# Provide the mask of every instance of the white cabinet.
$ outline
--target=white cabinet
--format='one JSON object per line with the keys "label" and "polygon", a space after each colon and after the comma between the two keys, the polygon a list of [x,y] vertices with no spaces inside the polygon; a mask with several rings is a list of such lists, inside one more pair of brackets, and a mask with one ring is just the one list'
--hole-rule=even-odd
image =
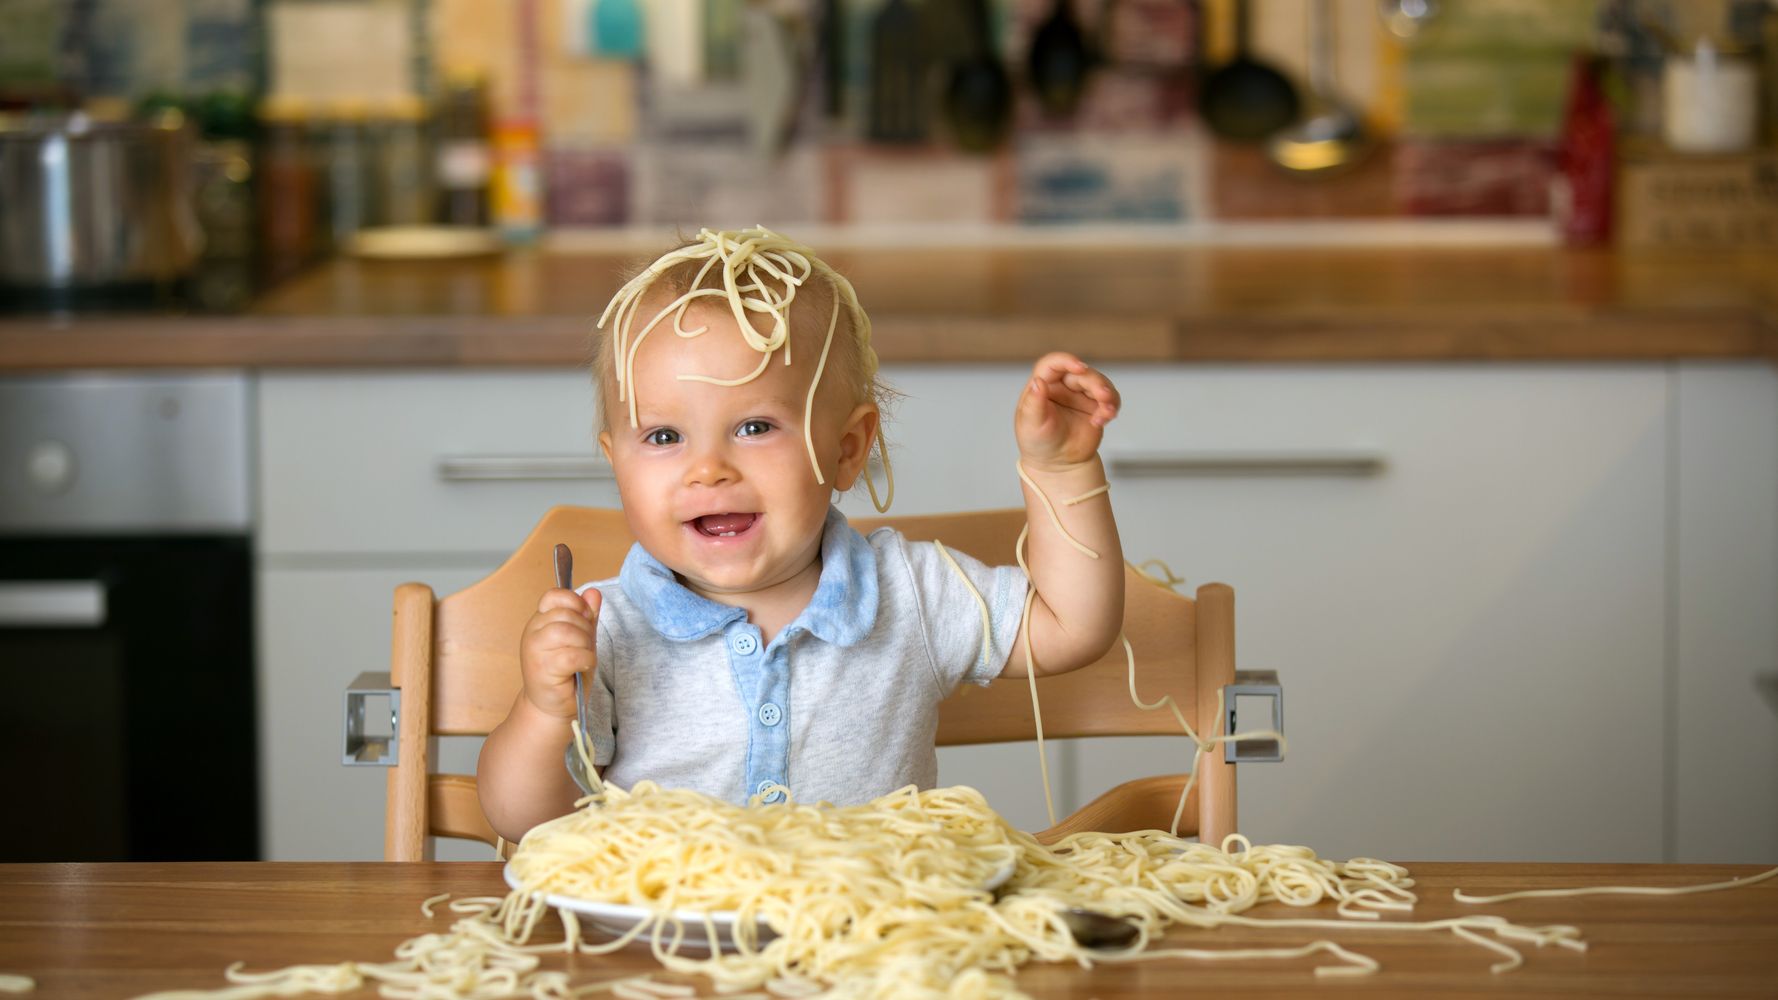
{"label": "white cabinet", "polygon": [[[1241,826],[1258,840],[1307,843],[1328,854],[1430,859],[1660,860],[1670,801],[1663,793],[1670,374],[1660,366],[1406,366],[1383,368],[1139,367],[1112,369],[1126,404],[1104,447],[1127,556],[1164,559],[1193,585],[1217,579],[1236,586],[1240,666],[1278,669],[1286,681],[1289,761],[1242,770]],[[918,510],[1017,503],[1009,414],[1027,368],[999,366],[966,370],[896,369],[888,373],[907,396],[891,429],[904,445],[899,485]],[[1094,740],[1063,750],[1075,778],[1057,789],[1070,808],[1126,777],[1183,767],[1190,750],[1184,739]],[[1133,458],[1151,472],[1179,463],[1180,475],[1119,476],[1120,459]]]}
{"label": "white cabinet", "polygon": [[396,374],[348,372],[266,375],[260,385],[261,552],[283,554],[433,558],[441,552],[507,553],[514,548],[545,509],[558,503],[616,506],[616,490],[610,479],[575,478],[604,470],[595,441],[595,390],[585,373],[438,371]]}
{"label": "white cabinet", "polygon": [[[443,593],[469,585],[494,567],[411,566],[267,568],[258,573],[259,710],[264,854],[268,860],[378,860],[382,858],[387,769],[373,766],[345,766],[341,763],[343,691],[360,672],[388,670],[392,593],[398,584],[422,579]],[[472,771],[480,740],[452,738],[440,741],[440,763],[444,770]],[[491,860],[492,851],[477,844],[442,842],[438,857],[448,860]]]}
{"label": "white cabinet", "polygon": [[[608,479],[557,478],[594,472],[593,388],[584,372],[269,373],[260,379],[258,423],[261,506],[257,584],[262,789],[266,856],[273,860],[382,858],[386,770],[341,765],[342,691],[359,672],[387,670],[392,590],[403,581],[425,581],[443,596],[490,573],[554,504],[616,505],[615,489]],[[479,740],[441,740],[442,768],[472,773]],[[488,859],[492,853],[481,845],[446,841],[439,846],[441,859]]]}
{"label": "white cabinet", "polygon": [[[1114,498],[1133,554],[1159,555],[1193,583],[1222,580],[1237,588],[1238,666],[1278,669],[1286,680],[1290,760],[1242,770],[1242,829],[1258,840],[1308,843],[1326,854],[1422,859],[1655,860],[1662,854],[1662,724],[1668,392],[1663,369],[1594,366],[1356,370],[1119,372],[1131,418],[1108,450],[1371,455],[1383,463],[1376,475],[1252,475],[1114,480]],[[1129,755],[1094,747],[1080,765],[1087,778],[1126,766]]]}
{"label": "white cabinet", "polygon": [[1676,381],[1677,445],[1674,596],[1675,658],[1668,682],[1669,728],[1677,742],[1666,780],[1675,798],[1671,823],[1679,862],[1778,862],[1778,372],[1768,363],[1722,364],[1691,363],[1680,366]]}

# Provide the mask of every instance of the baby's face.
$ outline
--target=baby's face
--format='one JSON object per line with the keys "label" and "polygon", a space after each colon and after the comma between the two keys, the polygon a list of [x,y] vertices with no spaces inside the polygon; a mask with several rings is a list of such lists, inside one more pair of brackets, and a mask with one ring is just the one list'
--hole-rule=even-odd
{"label": "baby's face", "polygon": [[609,430],[599,438],[613,467],[628,522],[638,541],[694,591],[714,598],[758,592],[793,581],[814,566],[819,555],[822,528],[833,490],[850,487],[869,441],[847,437],[855,412],[825,387],[817,396],[813,424],[814,448],[826,485],[817,483],[803,436],[805,399],[820,349],[795,338],[791,367],[779,351],[756,379],[733,387],[677,379],[679,374],[700,374],[729,380],[758,368],[761,354],[745,344],[726,305],[698,304],[686,313],[685,328],[709,327],[699,336],[684,339],[673,332],[670,319],[653,328],[637,351],[631,389],[638,404],[638,423],[632,427],[623,403],[609,401]]}

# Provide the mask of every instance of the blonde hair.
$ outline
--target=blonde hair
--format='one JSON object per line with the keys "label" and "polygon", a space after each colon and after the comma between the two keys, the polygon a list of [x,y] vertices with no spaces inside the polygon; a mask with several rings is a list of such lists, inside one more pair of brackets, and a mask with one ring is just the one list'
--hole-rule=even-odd
{"label": "blonde hair", "polygon": [[[678,379],[737,386],[757,377],[781,350],[786,364],[818,342],[820,346],[805,411],[804,432],[817,482],[823,481],[809,432],[815,396],[825,378],[837,387],[848,404],[872,403],[881,413],[894,394],[879,379],[877,357],[871,342],[871,324],[850,282],[807,247],[761,227],[735,231],[700,230],[698,237],[668,251],[632,275],[611,299],[597,323],[604,331],[596,346],[592,368],[600,390],[599,431],[609,430],[612,404],[622,404],[632,427],[638,418],[632,367],[641,342],[669,318],[672,332],[681,337],[701,336],[709,327],[685,328],[687,311],[701,299],[713,299],[712,306],[728,306],[741,337],[762,355],[758,368],[741,378],[722,378],[700,373],[679,373]],[[879,420],[877,440],[887,470],[887,454]],[[639,330],[634,328],[639,312],[647,317]],[[876,490],[866,475],[865,482],[875,502]],[[888,499],[875,503],[880,511],[888,509]],[[642,306],[663,303],[650,314]]]}

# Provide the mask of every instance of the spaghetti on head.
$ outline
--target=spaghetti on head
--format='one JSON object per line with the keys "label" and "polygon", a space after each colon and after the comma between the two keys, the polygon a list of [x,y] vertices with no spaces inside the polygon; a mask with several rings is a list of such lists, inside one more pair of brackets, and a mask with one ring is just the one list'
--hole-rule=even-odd
{"label": "spaghetti on head", "polygon": [[[662,255],[624,283],[601,314],[593,365],[601,396],[600,431],[610,427],[614,404],[632,427],[638,419],[633,369],[637,350],[649,336],[695,337],[710,333],[709,325],[698,321],[702,307],[726,311],[746,344],[760,354],[757,368],[745,373],[685,372],[678,378],[734,386],[754,379],[771,363],[814,365],[804,413],[804,434],[816,480],[823,481],[809,429],[823,385],[849,408],[867,402],[883,410],[893,394],[878,376],[879,362],[871,341],[871,324],[850,282],[806,246],[759,226],[737,231],[701,230],[696,238]],[[886,445],[879,426],[876,439],[888,480],[887,493],[880,499],[869,476],[864,479],[879,512],[888,510],[894,493]]]}

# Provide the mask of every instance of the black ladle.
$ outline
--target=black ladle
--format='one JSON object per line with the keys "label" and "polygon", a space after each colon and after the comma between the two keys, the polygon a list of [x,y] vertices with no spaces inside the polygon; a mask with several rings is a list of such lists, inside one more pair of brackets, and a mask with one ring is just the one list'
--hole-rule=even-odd
{"label": "black ladle", "polygon": [[1200,94],[1199,107],[1207,126],[1218,136],[1239,141],[1259,141],[1295,121],[1299,113],[1300,101],[1297,92],[1285,76],[1270,66],[1252,58],[1249,52],[1249,9],[1245,0],[1235,0],[1235,57],[1215,70],[1204,81]]}
{"label": "black ladle", "polygon": [[995,53],[990,27],[987,0],[964,0],[961,6],[967,40],[967,52],[952,68],[943,96],[943,107],[955,142],[963,150],[974,153],[991,152],[1005,140],[1012,122],[1013,99],[1010,78]]}
{"label": "black ladle", "polygon": [[1028,54],[1028,78],[1045,115],[1054,118],[1064,118],[1074,114],[1084,91],[1087,77],[1095,61],[1094,53],[1071,9],[1072,0],[1054,0],[1050,14],[1035,30]]}

